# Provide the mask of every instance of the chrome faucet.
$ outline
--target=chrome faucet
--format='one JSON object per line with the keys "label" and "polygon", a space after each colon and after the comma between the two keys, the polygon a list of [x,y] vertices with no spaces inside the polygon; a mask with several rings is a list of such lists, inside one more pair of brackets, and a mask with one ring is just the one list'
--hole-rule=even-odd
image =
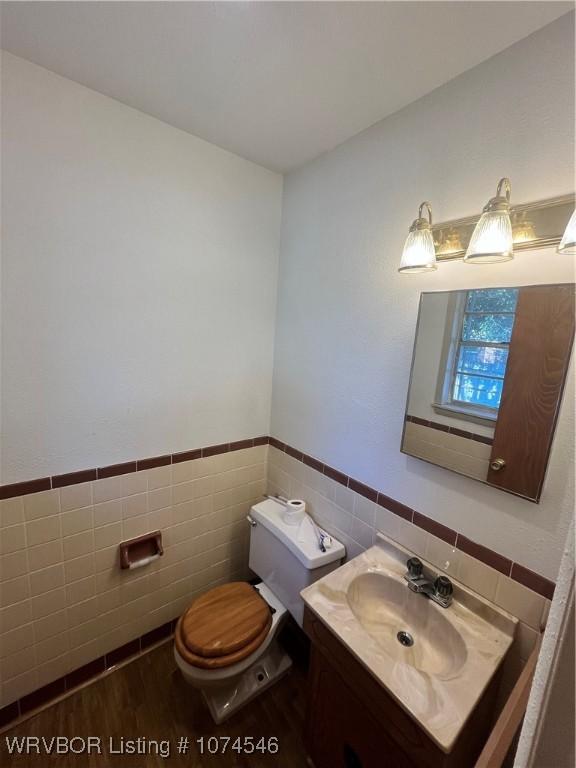
{"label": "chrome faucet", "polygon": [[451,605],[453,597],[453,586],[450,580],[446,576],[440,575],[430,577],[424,572],[424,568],[422,562],[418,558],[414,557],[407,560],[407,572],[404,577],[407,580],[409,589],[417,593],[423,594],[444,608],[448,608]]}

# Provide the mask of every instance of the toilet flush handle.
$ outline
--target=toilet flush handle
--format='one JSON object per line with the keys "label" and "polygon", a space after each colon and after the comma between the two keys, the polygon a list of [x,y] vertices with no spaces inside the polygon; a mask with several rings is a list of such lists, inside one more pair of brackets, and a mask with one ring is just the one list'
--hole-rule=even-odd
{"label": "toilet flush handle", "polygon": [[250,515],[247,515],[246,518],[248,521],[251,527],[254,527],[258,524],[257,523]]}

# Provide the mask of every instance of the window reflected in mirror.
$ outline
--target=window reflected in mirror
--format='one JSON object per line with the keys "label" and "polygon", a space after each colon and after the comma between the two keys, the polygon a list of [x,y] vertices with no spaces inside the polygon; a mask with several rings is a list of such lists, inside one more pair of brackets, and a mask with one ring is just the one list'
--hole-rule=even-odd
{"label": "window reflected in mirror", "polygon": [[462,292],[454,302],[450,302],[451,315],[447,315],[447,330],[450,335],[441,369],[441,380],[438,387],[441,394],[436,408],[444,408],[462,416],[475,415],[489,419],[496,419],[502,393],[510,342],[514,321],[518,290],[514,288],[478,289]]}

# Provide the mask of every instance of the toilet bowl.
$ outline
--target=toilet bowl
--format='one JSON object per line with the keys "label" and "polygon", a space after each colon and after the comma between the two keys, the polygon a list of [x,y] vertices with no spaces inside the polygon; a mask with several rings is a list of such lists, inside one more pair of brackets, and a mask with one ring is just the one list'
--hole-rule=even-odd
{"label": "toilet bowl", "polygon": [[338,566],[346,554],[343,545],[334,539],[329,551],[319,549],[317,537],[310,528],[288,525],[283,518],[284,504],[269,499],[253,506],[248,517],[251,528],[249,567],[263,580],[254,586],[244,582],[234,582],[211,589],[192,602],[179,620],[175,631],[174,654],[176,663],[188,684],[200,690],[216,723],[222,722],[250,700],[270,686],[291,668],[291,660],[277,642],[278,632],[290,614],[301,626],[303,615],[303,604],[300,591]]}
{"label": "toilet bowl", "polygon": [[[261,583],[253,587],[271,610],[271,620],[263,639],[253,651],[235,663],[214,667],[201,667],[186,660],[175,642],[174,655],[176,663],[186,681],[192,686],[200,690],[216,723],[222,722],[250,700],[270,686],[291,668],[291,659],[280,647],[277,642],[277,635],[288,614],[287,610],[267,586]],[[207,657],[216,659],[220,657]]]}

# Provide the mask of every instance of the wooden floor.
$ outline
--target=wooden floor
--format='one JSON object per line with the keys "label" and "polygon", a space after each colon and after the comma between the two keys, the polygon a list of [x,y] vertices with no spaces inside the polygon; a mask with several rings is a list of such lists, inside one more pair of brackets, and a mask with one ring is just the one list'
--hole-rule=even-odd
{"label": "wooden floor", "polygon": [[[199,693],[185,683],[175,665],[172,655],[172,643],[168,642],[140,658],[0,735],[0,764],[5,768],[75,768],[116,766],[128,768],[141,768],[184,765],[195,768],[306,768],[306,757],[302,741],[306,686],[305,673],[295,664],[288,675],[219,727],[214,724]],[[29,736],[59,736],[99,736],[102,740],[103,755],[8,755],[6,738]],[[261,737],[277,736],[279,745],[277,754],[201,754],[195,739],[202,736],[254,737],[254,743]],[[170,755],[167,759],[154,755],[107,755],[109,737],[115,740],[144,738],[170,741]],[[190,747],[186,755],[177,755],[177,741],[187,735]]]}

